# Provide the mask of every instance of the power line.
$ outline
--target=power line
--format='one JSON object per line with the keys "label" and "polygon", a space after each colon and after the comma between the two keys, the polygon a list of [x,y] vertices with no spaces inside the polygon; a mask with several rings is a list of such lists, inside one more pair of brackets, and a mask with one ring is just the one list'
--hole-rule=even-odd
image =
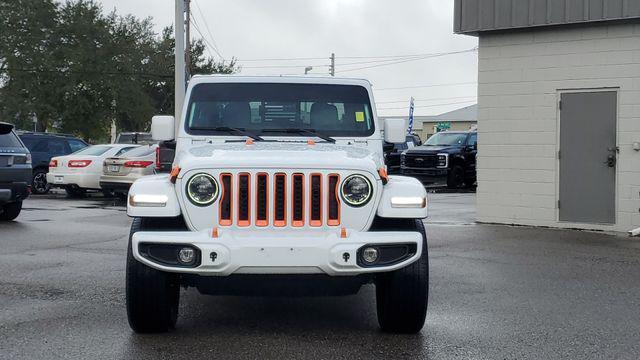
{"label": "power line", "polygon": [[[415,102],[430,101],[450,100],[457,99],[467,99],[472,98],[476,98],[475,94],[470,96],[446,97],[437,98],[425,99],[414,99]],[[410,101],[407,99],[403,100],[391,101],[376,101],[377,104],[382,104],[401,103],[407,103]]]}
{"label": "power line", "polygon": [[203,34],[195,21],[196,20],[192,17],[191,16],[190,23],[191,23],[207,46],[206,45],[207,50],[212,57],[213,59],[215,56],[211,51],[211,49],[215,49],[214,47]]}
{"label": "power line", "polygon": [[74,70],[48,69],[35,69],[13,68],[8,68],[7,72],[17,71],[18,72],[45,73],[74,74],[86,75],[90,74],[105,75],[135,76],[150,77],[167,78],[171,78],[174,76],[169,74],[147,73],[133,72],[111,71],[88,71],[84,70],[80,71]]}
{"label": "power line", "polygon": [[[302,66],[300,65],[266,65],[262,66],[246,66],[248,67],[243,66],[242,69],[258,69],[279,68],[299,68]],[[315,68],[316,67],[328,67],[331,65],[309,65]]]}
{"label": "power line", "polygon": [[[429,105],[419,106],[415,106],[415,108],[428,108],[444,106],[451,105],[465,104],[467,103],[476,102],[476,100],[469,100],[467,101],[456,102],[448,103],[435,104]],[[395,107],[391,108],[376,108],[379,110],[399,110],[408,109],[408,107]]]}
{"label": "power line", "polygon": [[[366,56],[340,56],[339,59],[389,59],[389,61],[402,59],[403,58],[425,57],[429,56],[446,54],[448,53],[422,53],[420,54],[396,55]],[[276,58],[240,58],[239,61],[249,62],[272,61],[292,61],[315,60],[322,60],[326,59],[326,56],[321,56],[317,57],[298,57]],[[472,49],[465,50],[457,52],[469,52],[476,51],[477,47]]]}
{"label": "power line", "polygon": [[193,1],[200,15],[206,29],[208,33],[213,44],[213,47],[215,51],[220,57],[223,61],[224,59],[224,55],[223,57],[222,52],[219,48],[218,45],[215,41],[215,39],[209,27],[205,17],[200,7],[199,6],[198,2],[194,1]]}
{"label": "power line", "polygon": [[421,85],[411,86],[397,87],[374,89],[374,91],[382,91],[395,90],[410,89],[425,88],[440,87],[451,86],[472,85],[477,85],[477,82],[461,82],[459,83],[447,83],[437,84]]}
{"label": "power line", "polygon": [[435,54],[431,54],[420,57],[417,57],[389,62],[381,64],[374,65],[362,67],[343,70],[338,72],[342,73],[347,72],[367,69],[398,64],[409,62],[444,56],[451,55],[467,53],[472,52],[476,52],[477,48],[470,49],[461,51],[448,52]]}

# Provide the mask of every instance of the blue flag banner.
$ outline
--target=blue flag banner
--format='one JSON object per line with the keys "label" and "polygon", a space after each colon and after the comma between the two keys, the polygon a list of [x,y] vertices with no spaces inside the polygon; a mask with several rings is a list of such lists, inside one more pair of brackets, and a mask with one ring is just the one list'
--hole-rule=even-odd
{"label": "blue flag banner", "polygon": [[413,129],[414,119],[414,98],[412,97],[411,96],[409,114],[408,127],[407,131],[410,135]]}

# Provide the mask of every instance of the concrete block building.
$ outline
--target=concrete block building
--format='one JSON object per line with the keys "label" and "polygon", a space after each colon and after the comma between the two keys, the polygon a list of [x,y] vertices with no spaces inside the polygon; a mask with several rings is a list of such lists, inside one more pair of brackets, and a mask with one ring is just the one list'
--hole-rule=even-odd
{"label": "concrete block building", "polygon": [[478,112],[478,127],[479,135],[477,217],[482,222],[622,231],[640,227],[640,0],[455,0],[455,32],[479,37]]}

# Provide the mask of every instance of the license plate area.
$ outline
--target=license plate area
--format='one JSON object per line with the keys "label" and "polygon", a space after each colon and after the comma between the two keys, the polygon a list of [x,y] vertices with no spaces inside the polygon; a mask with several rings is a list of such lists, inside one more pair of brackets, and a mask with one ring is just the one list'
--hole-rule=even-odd
{"label": "license plate area", "polygon": [[113,172],[115,173],[119,172],[120,168],[120,166],[116,165],[108,165],[107,171],[108,170],[109,172]]}
{"label": "license plate area", "polygon": [[64,179],[64,177],[62,176],[55,176],[54,178],[54,182],[60,184],[58,183],[63,183]]}

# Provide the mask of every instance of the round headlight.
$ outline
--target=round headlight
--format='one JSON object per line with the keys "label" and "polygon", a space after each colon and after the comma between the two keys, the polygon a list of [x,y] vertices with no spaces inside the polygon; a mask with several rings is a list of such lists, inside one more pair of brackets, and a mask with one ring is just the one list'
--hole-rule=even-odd
{"label": "round headlight", "polygon": [[369,180],[365,177],[361,175],[351,175],[342,182],[341,193],[342,197],[347,204],[354,207],[364,206],[372,198],[372,186]]}
{"label": "round headlight", "polygon": [[186,188],[187,196],[194,205],[201,206],[207,206],[215,202],[218,195],[219,189],[218,185],[214,177],[208,174],[201,173],[191,177],[187,183]]}

